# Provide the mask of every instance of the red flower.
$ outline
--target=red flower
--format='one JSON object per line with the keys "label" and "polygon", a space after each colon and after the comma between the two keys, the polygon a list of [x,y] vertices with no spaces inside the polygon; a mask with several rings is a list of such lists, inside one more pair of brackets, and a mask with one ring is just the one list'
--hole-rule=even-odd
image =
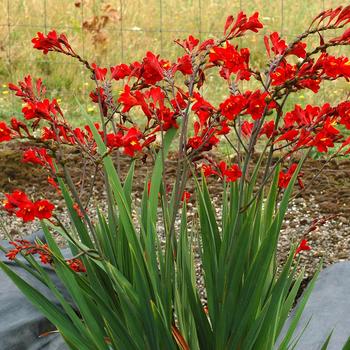
{"label": "red flower", "polygon": [[238,165],[237,164],[233,164],[230,168],[227,168],[227,165],[224,161],[220,162],[218,166],[221,172],[223,178],[225,178],[226,182],[234,182],[242,176],[242,172]]}
{"label": "red flower", "polygon": [[[14,260],[16,259],[18,254],[19,254],[19,250],[17,249],[11,249],[13,250],[9,250],[6,254],[5,256],[10,260]],[[11,243],[10,241],[9,243]]]}
{"label": "red flower", "polygon": [[51,264],[53,260],[52,258],[52,254],[48,247],[47,243],[42,245],[36,243],[32,243],[26,240],[15,240],[8,243],[14,246],[14,249],[9,250],[6,255],[6,256],[9,260],[13,260],[16,259],[17,255],[22,252],[26,255],[34,255],[38,254],[40,259],[43,264]]}
{"label": "red flower", "polygon": [[322,132],[317,133],[317,134],[312,142],[312,145],[316,147],[319,152],[327,152],[329,147],[334,147],[334,143],[332,138],[327,133],[322,131]]}
{"label": "red flower", "polygon": [[4,208],[9,214],[15,213],[17,217],[22,218],[24,222],[32,221],[36,218],[39,218],[41,220],[45,218],[49,219],[52,215],[52,211],[54,207],[49,201],[45,200],[39,200],[34,203],[30,200],[24,192],[16,190],[11,194],[5,194],[6,200],[3,202]]}
{"label": "red flower", "polygon": [[187,106],[187,101],[184,99],[188,97],[184,94],[179,92],[178,91],[174,99],[171,100],[171,104],[176,112],[176,113],[180,113],[180,111],[185,109]]}
{"label": "red flower", "polygon": [[51,264],[52,262],[52,256],[49,254],[44,253],[46,252],[38,252],[40,260],[42,264]]}
{"label": "red flower", "polygon": [[346,79],[350,78],[350,63],[347,57],[338,57],[338,58],[333,56],[327,55],[323,61],[323,66],[324,72],[327,76],[332,78],[345,77]]}
{"label": "red flower", "polygon": [[130,128],[125,136],[123,136],[122,140],[122,144],[124,148],[124,154],[128,155],[132,157],[133,157],[135,152],[140,150],[141,152],[142,148],[139,142],[142,136],[142,134],[139,130],[134,127],[133,127],[131,128]]}
{"label": "red flower", "polygon": [[282,55],[284,54],[287,47],[287,46],[286,42],[282,39],[280,38],[279,33],[275,32],[273,32],[269,37],[265,36],[264,39],[265,46],[268,54],[270,57],[270,53],[271,47],[270,49],[269,39],[271,42],[272,46],[272,50],[275,55]]}
{"label": "red flower", "polygon": [[346,129],[350,130],[350,101],[346,101],[341,103],[337,106],[337,111],[340,117],[340,124],[344,125],[346,128]]}
{"label": "red flower", "polygon": [[159,61],[157,56],[155,56],[152,52],[148,52],[147,51],[146,56],[143,60],[141,71],[141,76],[146,84],[153,85],[159,81],[163,80],[163,70],[160,62]]}
{"label": "red flower", "polygon": [[186,51],[191,53],[197,46],[199,42],[199,40],[195,38],[191,35],[185,40],[179,40],[179,39],[175,41],[175,42],[186,50]]}
{"label": "red flower", "polygon": [[8,86],[10,90],[15,91],[16,91],[16,96],[19,96],[24,102],[33,101],[36,99],[40,99],[40,100],[44,97],[46,90],[45,86],[43,86],[42,81],[41,79],[37,79],[36,82],[35,86],[33,86],[32,78],[29,74],[28,76],[24,77],[24,81],[19,81],[19,86],[10,83]]}
{"label": "red flower", "polygon": [[213,169],[210,165],[206,164],[202,164],[202,168],[203,174],[205,177],[208,177],[212,175],[219,175],[219,173]]}
{"label": "red flower", "polygon": [[183,56],[182,57],[178,58],[177,63],[175,67],[177,71],[179,71],[185,75],[189,75],[193,73],[193,71],[191,57],[187,54]]}
{"label": "red flower", "polygon": [[182,197],[181,196],[181,201],[185,201],[183,202],[188,203],[191,196],[191,195],[188,191],[184,191]]}
{"label": "red flower", "polygon": [[236,21],[235,22],[233,16],[229,16],[226,21],[224,29],[225,36],[230,26],[231,28],[226,36],[230,38],[242,36],[245,32],[249,30],[254,32],[258,32],[259,29],[263,28],[263,26],[260,22],[258,18],[259,14],[258,12],[255,12],[251,17],[247,18],[247,16],[242,12],[240,12],[237,17]]}
{"label": "red flower", "polygon": [[230,95],[230,97],[220,104],[219,108],[222,115],[226,117],[229,120],[234,120],[241,112],[245,107],[246,105],[246,98],[242,95]]}
{"label": "red flower", "polygon": [[267,138],[269,138],[274,134],[275,130],[275,124],[273,120],[264,123],[259,133],[259,136],[266,135]]}
{"label": "red flower", "polygon": [[[280,188],[287,188],[292,177],[297,168],[298,164],[294,162],[286,172],[282,172],[282,170],[279,174],[278,185]],[[297,177],[297,178],[300,188],[304,188],[304,185],[301,179],[301,178],[303,174],[301,173],[299,173]]]}
{"label": "red flower", "polygon": [[33,221],[35,218],[35,211],[34,206],[32,202],[28,202],[24,203],[21,203],[18,210],[17,209],[16,215],[17,217],[22,218],[24,222],[26,222]]}
{"label": "red flower", "polygon": [[249,92],[246,93],[247,97],[248,107],[246,113],[251,115],[254,121],[261,118],[265,110],[268,110],[274,108],[275,104],[273,102],[267,103],[266,100],[268,97],[268,93],[264,92],[263,94],[260,90],[258,90],[254,92],[253,93]]}
{"label": "red flower", "polygon": [[217,130],[216,134],[219,135],[226,135],[230,132],[231,128],[228,126],[227,121],[226,122],[225,120],[220,122],[220,126]]}
{"label": "red flower", "polygon": [[106,116],[108,108],[106,103],[107,97],[105,94],[104,89],[101,87],[97,88],[94,91],[90,92],[89,96],[94,103],[99,104],[101,103],[103,115]]}
{"label": "red flower", "polygon": [[101,81],[105,80],[105,79],[107,72],[107,68],[103,68],[99,67],[94,63],[92,63],[92,68],[93,68],[96,80]]}
{"label": "red flower", "polygon": [[6,253],[6,257],[10,260],[12,260],[16,259],[17,256],[22,250],[27,249],[30,247],[31,247],[31,243],[29,241],[25,240],[14,240],[16,241],[11,241],[8,243],[16,248],[10,250]]}
{"label": "red flower", "polygon": [[[26,125],[22,122],[13,117],[12,119],[11,117],[11,126],[13,131],[17,132],[20,137],[22,137],[21,130],[24,130],[27,135],[28,136],[30,137],[31,136],[29,131]],[[0,132],[1,134],[1,129]]]}
{"label": "red flower", "polygon": [[219,143],[219,139],[215,136],[216,128],[213,128],[209,129],[206,127],[201,130],[201,126],[198,122],[194,122],[194,136],[188,139],[188,147],[190,147],[194,149],[198,149],[201,148],[201,151],[208,151],[212,149],[215,145]]}
{"label": "red flower", "polygon": [[123,79],[131,74],[131,70],[129,66],[125,64],[121,64],[110,68],[111,74],[111,78],[117,80]]}
{"label": "red flower", "polygon": [[254,124],[255,123],[251,123],[247,121],[244,121],[241,126],[241,131],[243,136],[247,138],[251,136],[252,131]]}
{"label": "red flower", "polygon": [[207,121],[212,114],[215,110],[215,108],[198,93],[194,91],[193,98],[195,102],[192,107],[192,109],[198,117],[201,125],[206,125]]}
{"label": "red flower", "polygon": [[39,220],[48,219],[52,217],[52,212],[54,209],[55,208],[53,204],[47,200],[39,200],[34,203],[35,218],[36,216]]}
{"label": "red flower", "polygon": [[294,129],[286,131],[283,131],[281,136],[276,139],[275,143],[282,141],[282,140],[293,141],[296,139],[299,134],[299,131]]}
{"label": "red flower", "polygon": [[296,71],[295,67],[291,65],[286,63],[284,65],[283,63],[271,73],[272,84],[273,86],[280,85],[284,84],[286,81],[292,79],[295,75],[295,71]]}
{"label": "red flower", "polygon": [[29,101],[23,108],[22,111],[24,115],[25,119],[29,120],[38,118],[38,120],[43,119],[48,120],[52,120],[52,114],[56,115],[58,111],[56,108],[57,107],[57,103],[54,99],[51,103],[48,99],[44,99],[41,103],[41,101],[37,102],[33,102]]}
{"label": "red flower", "polygon": [[209,56],[209,62],[222,67],[220,74],[224,79],[228,79],[232,73],[233,74],[239,73],[243,71],[247,73],[240,73],[240,78],[248,80],[250,76],[250,72],[248,71],[249,59],[250,54],[248,49],[241,49],[239,53],[236,48],[227,41],[223,47],[216,46],[211,49]]}
{"label": "red flower", "polygon": [[305,239],[303,239],[300,243],[295,252],[294,257],[298,255],[301,251],[308,251],[312,249],[308,244],[307,240]]}
{"label": "red flower", "polygon": [[86,268],[80,259],[71,259],[66,261],[69,266],[73,271],[78,272],[86,272]]}
{"label": "red flower", "polygon": [[[30,162],[31,163],[35,164],[44,165],[45,164],[43,160],[39,158],[37,153],[36,150],[32,149],[27,149],[29,150],[24,151],[22,161],[26,163]],[[44,151],[46,152],[45,148]]]}
{"label": "red flower", "polygon": [[[267,52],[270,57],[271,53],[271,49],[269,41],[270,40],[272,44],[272,50],[275,54],[284,55],[286,51],[287,47],[287,45],[285,41],[281,39],[278,33],[276,32],[275,32],[270,35],[270,37],[266,36],[264,37],[264,41]],[[301,58],[305,58],[306,56],[306,44],[302,42],[298,42],[293,45],[293,47],[287,52],[286,56],[290,55],[294,55]]]}
{"label": "red flower", "polygon": [[291,50],[290,50],[288,54],[290,55],[294,55],[300,58],[305,58],[306,56],[306,51],[305,49],[307,45],[306,44],[302,42],[299,42],[295,44],[294,45]]}
{"label": "red flower", "polygon": [[203,141],[202,137],[198,136],[195,136],[188,139],[188,146],[194,149],[197,149],[201,147],[204,141]]}
{"label": "red flower", "polygon": [[124,106],[122,112],[123,113],[124,113],[128,112],[131,108],[140,104],[137,98],[131,93],[131,89],[130,86],[126,85],[125,85],[124,90],[121,94],[118,100],[118,102],[122,103]]}
{"label": "red flower", "polygon": [[298,81],[297,86],[303,88],[307,88],[315,93],[316,93],[319,91],[320,87],[321,79],[302,79]]}
{"label": "red flower", "polygon": [[162,107],[156,110],[155,112],[157,117],[155,118],[158,125],[153,131],[154,132],[161,130],[166,131],[170,129],[171,128],[178,128],[178,125],[176,121],[176,117],[177,117],[174,112],[169,109],[169,108],[162,106]]}
{"label": "red flower", "polygon": [[226,182],[234,182],[242,176],[242,172],[237,164],[233,164],[232,166],[228,168],[226,163],[222,161],[218,164],[215,164],[215,167],[219,170],[214,170],[211,165],[205,164],[202,165],[202,170],[205,177],[211,176],[212,175],[216,175],[220,177],[221,179],[225,179]]}
{"label": "red flower", "polygon": [[35,148],[33,149],[31,148],[25,151],[24,151],[22,160],[23,162],[36,164],[43,165],[47,165],[52,169],[54,169],[52,159],[47,153],[46,149],[42,148]]}
{"label": "red flower", "polygon": [[122,146],[123,142],[123,134],[120,132],[116,133],[118,134],[111,133],[106,135],[107,146],[112,149],[113,148],[118,148]]}
{"label": "red flower", "polygon": [[0,142],[9,141],[10,141],[12,137],[11,136],[11,131],[7,126],[5,122],[0,122]]}
{"label": "red flower", "polygon": [[75,54],[68,42],[67,38],[64,34],[56,35],[58,34],[54,31],[50,31],[47,36],[40,32],[37,33],[37,37],[36,37],[32,39],[32,43],[34,44],[34,48],[39,49],[37,50],[42,50],[44,54],[46,54],[50,51],[56,51],[58,52]]}
{"label": "red flower", "polygon": [[27,203],[31,203],[31,202],[25,193],[21,191],[17,190],[14,190],[12,194],[8,194],[8,193],[5,194],[6,198],[3,202],[4,209],[10,214],[11,214],[15,213],[18,208],[22,205]]}

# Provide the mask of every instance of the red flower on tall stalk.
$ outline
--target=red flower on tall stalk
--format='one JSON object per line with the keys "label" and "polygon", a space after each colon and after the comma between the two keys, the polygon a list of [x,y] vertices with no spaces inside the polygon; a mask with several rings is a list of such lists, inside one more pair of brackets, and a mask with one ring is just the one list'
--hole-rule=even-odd
{"label": "red flower on tall stalk", "polygon": [[33,47],[39,50],[42,50],[45,55],[50,51],[55,51],[67,54],[75,55],[75,53],[68,42],[67,37],[63,34],[57,34],[56,31],[52,31],[45,35],[39,31],[36,37],[32,39]]}

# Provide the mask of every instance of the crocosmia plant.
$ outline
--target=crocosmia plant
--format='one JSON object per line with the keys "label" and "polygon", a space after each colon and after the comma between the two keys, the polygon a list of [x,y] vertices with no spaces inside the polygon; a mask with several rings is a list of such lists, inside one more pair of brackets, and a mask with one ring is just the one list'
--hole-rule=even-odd
{"label": "crocosmia plant", "polygon": [[[41,196],[30,199],[23,188],[4,194],[3,209],[27,222],[40,219],[46,242],[19,240],[10,242],[12,249],[6,251],[8,259],[16,261],[21,254],[31,267],[28,271],[51,290],[57,301],[56,305],[15,273],[7,264],[0,262],[0,267],[52,323],[70,348],[75,350],[140,349],[208,350],[291,349],[295,343],[294,331],[313,284],[312,280],[288,328],[282,335],[281,331],[293,306],[303,278],[298,256],[311,248],[306,240],[291,244],[290,254],[282,269],[277,270],[276,259],[277,243],[288,204],[293,195],[304,188],[301,168],[314,151],[336,157],[350,153],[350,100],[344,100],[333,106],[319,97],[320,105],[292,106],[289,98],[299,91],[310,90],[317,95],[323,82],[350,78],[350,61],[346,56],[333,56],[332,48],[350,45],[350,5],[321,12],[305,31],[288,44],[276,31],[261,38],[266,46],[266,66],[259,71],[252,62],[249,48],[241,47],[239,37],[257,34],[263,27],[257,12],[249,17],[241,12],[235,17],[229,16],[224,24],[222,38],[201,41],[192,36],[175,42],[184,53],[172,62],[148,51],[142,60],[106,68],[90,62],[76,52],[65,35],[52,31],[47,34],[39,33],[32,41],[33,47],[46,55],[59,54],[63,60],[77,60],[88,72],[95,85],[89,96],[99,109],[99,122],[82,112],[81,127],[73,127],[56,99],[48,99],[43,81],[29,75],[16,84],[9,84],[9,88],[23,103],[23,116],[0,122],[0,141],[4,143],[17,139],[31,142],[23,154],[23,161],[46,169],[49,183],[64,199],[71,224],[67,226],[60,221],[53,203]],[[80,154],[96,171],[90,175],[104,177],[107,210],[97,210],[97,216],[90,214],[64,159],[64,153],[71,149],[79,150]],[[226,97],[220,101],[212,101],[204,91],[209,73],[217,76],[216,84],[227,85]],[[141,193],[134,193],[134,165],[139,162],[152,169]],[[44,266],[50,264],[71,297],[68,301],[51,281]],[[210,184],[214,181],[222,184],[222,202],[214,204]],[[63,257],[55,239],[58,234],[71,250],[71,258]],[[175,176],[165,175],[169,156],[178,163]],[[126,171],[118,166],[118,157],[128,157],[131,166]],[[230,158],[220,157],[219,144],[231,148]],[[204,285],[198,283],[195,266],[199,266]],[[189,221],[188,212],[189,202],[197,214]]]}

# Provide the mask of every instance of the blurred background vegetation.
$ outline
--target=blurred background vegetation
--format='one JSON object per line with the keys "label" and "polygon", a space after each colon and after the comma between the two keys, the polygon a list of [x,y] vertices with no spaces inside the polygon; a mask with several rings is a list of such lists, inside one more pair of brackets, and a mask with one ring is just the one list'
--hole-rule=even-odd
{"label": "blurred background vegetation", "polygon": [[[39,31],[46,33],[52,29],[65,33],[75,50],[90,61],[106,67],[122,63],[128,63],[142,59],[148,49],[167,59],[174,60],[182,52],[173,40],[186,38],[190,34],[202,39],[221,36],[226,17],[230,14],[236,15],[241,9],[249,15],[258,10],[260,18],[265,27],[258,35],[250,34],[239,40],[237,44],[251,49],[251,63],[253,67],[262,68],[268,64],[262,36],[273,31],[279,31],[289,41],[306,29],[313,18],[324,9],[344,5],[342,1],[328,0],[253,0],[246,1],[230,0],[119,0],[0,0],[0,114],[2,118],[20,114],[21,104],[7,89],[7,82],[16,82],[29,73],[34,77],[42,77],[48,89],[48,96],[57,98],[68,116],[79,121],[79,112],[76,100],[82,101],[88,113],[92,115],[97,114],[96,106],[90,103],[88,96],[94,85],[87,73],[80,64],[61,55],[50,54],[45,56],[40,52],[32,49],[31,40]],[[217,72],[212,71],[207,78],[210,82],[203,93],[215,106],[228,95],[227,88],[223,82],[218,82]],[[350,83],[342,82],[323,84],[321,96],[335,103],[349,93]],[[320,96],[307,91],[301,91],[290,100],[290,109],[296,103],[303,104],[314,103],[320,100]],[[342,47],[333,51],[334,55],[350,55],[349,48]],[[306,43],[313,47],[319,41],[316,37]],[[116,94],[122,88],[116,85]]]}

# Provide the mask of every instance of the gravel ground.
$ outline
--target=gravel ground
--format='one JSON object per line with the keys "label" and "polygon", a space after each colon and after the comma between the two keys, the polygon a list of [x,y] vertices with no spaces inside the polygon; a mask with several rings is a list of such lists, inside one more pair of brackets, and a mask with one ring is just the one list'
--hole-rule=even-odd
{"label": "gravel ground", "polygon": [[[338,261],[350,260],[350,238],[349,219],[342,215],[338,215],[332,218],[330,214],[325,214],[320,212],[318,204],[314,201],[314,197],[311,196],[309,202],[302,198],[296,198],[291,203],[284,222],[278,246],[278,260],[280,267],[287,257],[289,252],[291,242],[299,242],[303,237],[307,239],[313,250],[301,252],[301,266],[305,266],[305,284],[312,277],[322,259],[324,267]],[[18,238],[32,233],[40,228],[39,222],[23,223],[21,219],[9,216],[4,212],[0,210],[0,221],[7,230],[9,235],[13,238]],[[195,257],[197,262],[196,271],[197,279],[199,284],[203,286],[203,281],[199,259],[199,254],[195,252]],[[311,224],[316,219],[321,219],[326,219],[324,224],[320,226],[315,230],[308,232]],[[69,221],[68,217],[64,211],[60,209],[59,218],[68,225]],[[92,202],[89,208],[90,215],[94,216],[96,211]],[[63,208],[62,203],[58,200],[54,200],[55,204],[58,208]],[[192,205],[189,206],[189,215],[194,216],[194,209]],[[6,239],[5,234],[1,231],[0,239]],[[159,228],[160,236],[165,236],[161,227]],[[57,237],[58,242],[63,246],[63,242],[61,238]],[[204,299],[204,292],[202,296]]]}
{"label": "gravel ground", "polygon": [[[278,247],[278,261],[281,267],[289,252],[291,242],[299,242],[303,237],[307,239],[313,250],[301,252],[301,265],[306,266],[305,282],[312,276],[322,260],[324,266],[343,260],[350,260],[350,161],[333,162],[325,167],[320,177],[299,196],[291,202],[286,217],[281,234]],[[40,169],[35,169],[27,164],[21,163],[21,154],[19,150],[25,148],[22,144],[11,143],[0,150],[0,192],[10,192],[16,188],[25,189],[30,196],[35,194],[35,199],[49,196],[58,209],[58,215],[64,223],[68,221],[62,201],[58,199],[51,187],[47,186],[45,173]],[[5,227],[12,238],[30,234],[39,228],[39,222],[23,224],[22,220],[15,217],[10,217],[4,212],[0,211],[0,239],[4,239],[5,235],[1,227]],[[79,153],[69,153],[67,157],[74,180],[82,180],[82,167]],[[135,192],[142,193],[148,165],[138,162],[136,167],[135,180]],[[320,161],[310,161],[304,168],[304,182],[308,185],[314,174],[325,164]],[[103,189],[102,178],[97,181],[92,198],[101,198]],[[166,168],[168,176],[173,176],[176,171],[176,160],[170,160]],[[212,193],[220,193],[220,185],[214,182],[209,182],[209,186]],[[324,219],[324,223],[315,230],[309,232],[310,225],[316,220],[322,221]],[[89,208],[90,216],[94,216],[96,212],[96,203],[91,199]],[[128,169],[130,160],[122,158],[121,169]],[[194,215],[194,209],[190,202],[189,209],[189,215]],[[200,275],[200,267],[198,263],[196,274]],[[98,202],[101,210],[102,200]],[[63,243],[58,236],[58,242]],[[87,175],[91,170],[87,169]]]}

